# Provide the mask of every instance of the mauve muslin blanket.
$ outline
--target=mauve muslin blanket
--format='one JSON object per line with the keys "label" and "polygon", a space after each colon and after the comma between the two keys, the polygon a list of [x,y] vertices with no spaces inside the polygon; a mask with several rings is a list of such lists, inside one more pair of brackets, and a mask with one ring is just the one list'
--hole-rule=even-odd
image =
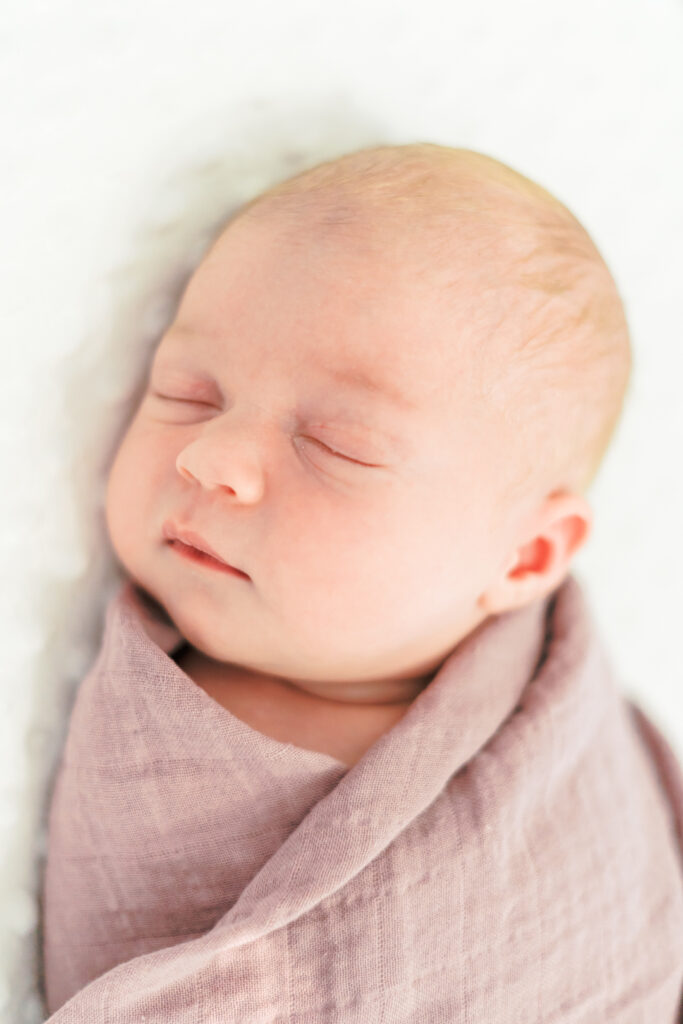
{"label": "mauve muslin blanket", "polygon": [[183,639],[128,579],[108,603],[102,647],[77,694],[51,801],[42,911],[45,992],[50,1024],[452,1024],[674,1024],[679,1020],[683,982],[683,776],[669,744],[637,706],[620,693],[581,584],[570,574],[548,599],[488,619],[453,649],[402,718],[350,768],[328,755],[281,742],[252,728],[215,702],[172,659]]}

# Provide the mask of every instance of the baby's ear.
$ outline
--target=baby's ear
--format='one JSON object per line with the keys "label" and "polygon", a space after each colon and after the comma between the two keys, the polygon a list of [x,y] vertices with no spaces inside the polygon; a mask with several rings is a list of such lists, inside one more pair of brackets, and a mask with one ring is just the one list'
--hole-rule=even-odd
{"label": "baby's ear", "polygon": [[556,493],[547,497],[531,522],[532,536],[522,542],[513,553],[501,575],[478,599],[479,606],[488,614],[499,614],[504,611],[524,606],[549,594],[560,584],[569,572],[573,558],[589,537],[593,522],[593,511],[584,497],[574,494]]}
{"label": "baby's ear", "polygon": [[566,574],[575,555],[586,542],[591,534],[594,518],[592,509],[586,498],[579,494],[559,492],[549,496],[544,505],[545,528],[541,535],[554,547],[553,554],[554,564],[549,568],[557,574],[556,586]]}

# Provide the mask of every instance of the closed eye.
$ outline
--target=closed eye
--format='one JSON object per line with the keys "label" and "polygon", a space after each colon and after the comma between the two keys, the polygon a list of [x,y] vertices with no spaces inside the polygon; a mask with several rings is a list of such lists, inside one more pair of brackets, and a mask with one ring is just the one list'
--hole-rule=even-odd
{"label": "closed eye", "polygon": [[[371,468],[382,468],[377,464],[368,463],[353,458],[331,448],[327,445],[317,439],[305,436],[304,440],[310,441],[331,456],[342,459],[355,465]],[[211,406],[211,403],[189,399],[179,398],[164,395],[158,392],[153,391],[151,395],[164,401],[181,403],[186,405],[207,406]]]}
{"label": "closed eye", "polygon": [[184,404],[204,406],[210,406],[212,403],[195,400],[191,399],[187,399],[169,396],[164,395],[158,392],[152,391],[151,394],[155,397],[165,401],[176,402]]}
{"label": "closed eye", "polygon": [[306,438],[303,440],[309,440],[323,449],[326,453],[343,459],[354,464],[371,468],[373,467],[378,468],[375,464],[366,463],[353,458],[333,449],[316,439],[312,438]]}

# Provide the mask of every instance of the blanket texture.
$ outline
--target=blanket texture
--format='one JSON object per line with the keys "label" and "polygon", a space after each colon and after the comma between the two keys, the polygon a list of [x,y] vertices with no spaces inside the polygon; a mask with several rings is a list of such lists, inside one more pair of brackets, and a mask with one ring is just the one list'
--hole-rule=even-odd
{"label": "blanket texture", "polygon": [[545,600],[489,618],[454,648],[402,718],[350,768],[333,757],[267,737],[233,715],[204,692],[172,659],[184,639],[130,579],[122,584],[108,605],[101,650],[78,691],[50,804],[48,847],[42,902],[44,989],[51,1024],[476,1024],[678,1024],[683,986],[683,775],[668,742],[635,704],[620,693],[581,584],[572,574]]}

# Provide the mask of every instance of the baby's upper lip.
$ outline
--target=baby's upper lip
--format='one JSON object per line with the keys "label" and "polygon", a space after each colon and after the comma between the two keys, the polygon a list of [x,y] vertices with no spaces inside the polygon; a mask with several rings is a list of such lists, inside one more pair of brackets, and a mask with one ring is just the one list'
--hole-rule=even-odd
{"label": "baby's upper lip", "polygon": [[211,556],[222,563],[243,573],[243,571],[236,566],[228,562],[212,548],[210,544],[199,534],[189,528],[181,526],[177,526],[170,519],[163,523],[162,532],[164,539],[171,540],[176,539],[197,549]]}

